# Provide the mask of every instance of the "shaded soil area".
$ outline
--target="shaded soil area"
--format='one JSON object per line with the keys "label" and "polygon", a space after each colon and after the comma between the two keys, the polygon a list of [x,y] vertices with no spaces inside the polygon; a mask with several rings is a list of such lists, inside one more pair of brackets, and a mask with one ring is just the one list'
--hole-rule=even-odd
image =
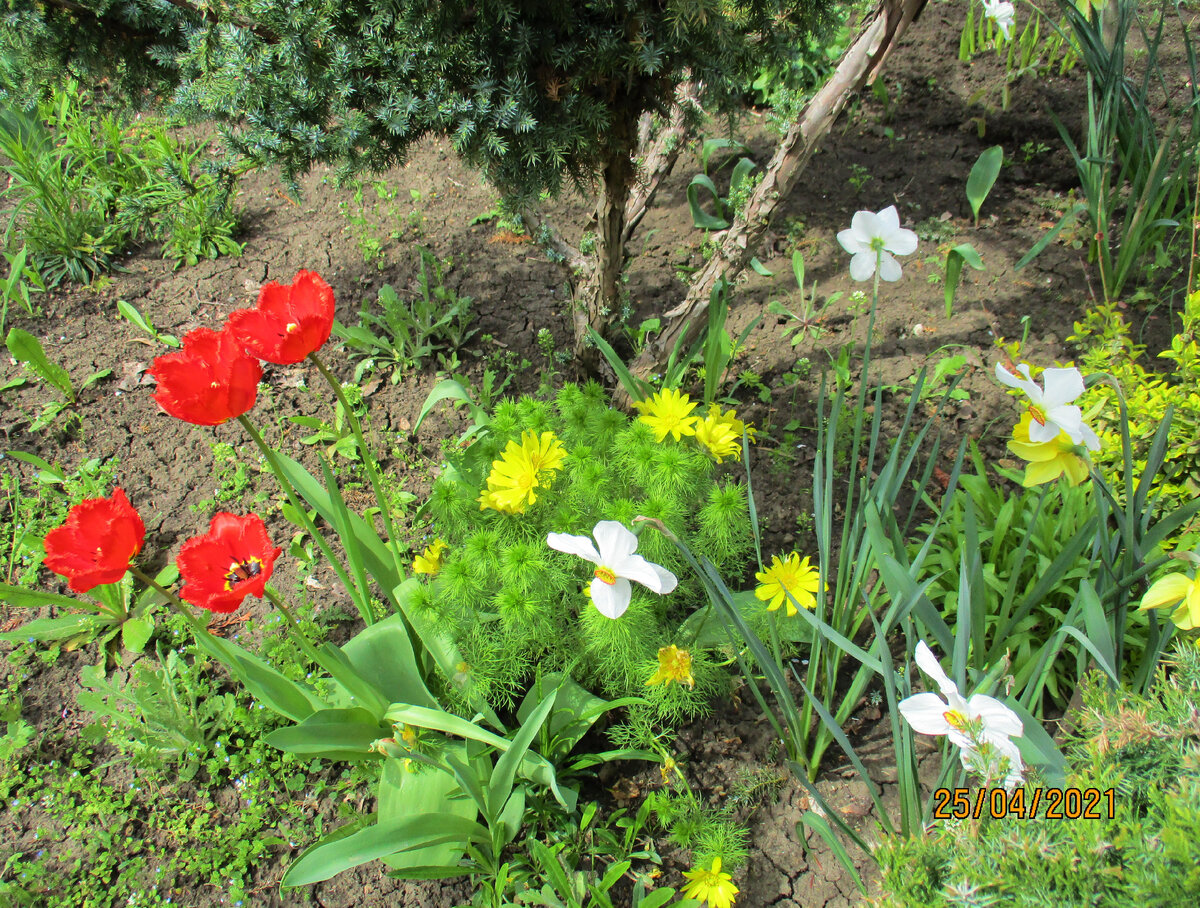
{"label": "shaded soil area", "polygon": [[[753,454],[755,489],[768,552],[814,549],[807,523],[820,377],[843,342],[865,338],[866,314],[835,238],[857,209],[895,205],[923,242],[904,263],[905,277],[883,290],[872,355],[877,378],[903,394],[918,371],[954,354],[965,356],[964,398],[941,418],[954,439],[969,435],[1000,455],[1011,409],[990,375],[997,339],[1027,337],[1030,360],[1070,359],[1064,340],[1091,293],[1084,254],[1065,242],[1054,244],[1029,268],[1015,273],[1014,264],[1059,217],[1076,176],[1048,112],[1075,124],[1084,108],[1080,74],[1024,79],[1014,87],[1012,108],[998,110],[1003,67],[991,53],[966,66],[956,58],[962,6],[930,5],[887,67],[887,103],[868,92],[838,125],[780,212],[760,257],[775,277],[745,276],[732,298],[729,328],[735,336],[757,319],[737,362],[739,408],[764,434]],[[535,245],[486,221],[496,195],[458,161],[447,142],[429,141],[409,161],[361,190],[337,187],[324,169],[307,175],[300,200],[288,198],[271,172],[246,176],[240,192],[245,254],[175,271],[150,248],[126,257],[120,271],[94,288],[63,289],[42,300],[43,317],[12,322],[36,334],[77,381],[100,368],[113,372],[79,397],[80,428],[70,435],[28,430],[48,391],[32,384],[6,392],[0,424],[6,449],[32,453],[71,469],[87,458],[117,459],[115,475],[147,520],[146,565],[164,567],[211,513],[192,511],[214,494],[213,441],[243,444],[237,424],[202,431],[159,412],[145,368],[162,349],[116,315],[116,300],[131,302],[161,330],[180,336],[196,326],[220,324],[231,310],[253,304],[262,281],[290,281],[299,268],[318,270],[337,291],[339,321],[356,325],[359,310],[386,282],[402,293],[417,292],[419,245],[446,261],[445,283],[460,295],[472,297],[478,331],[454,368],[479,381],[486,365],[511,371],[508,393],[533,391],[549,368],[564,369],[537,342],[538,331],[549,330],[557,350],[571,349],[571,327],[561,273]],[[714,717],[680,732],[678,760],[695,788],[719,804],[746,763],[778,769],[779,781],[765,805],[744,809],[752,844],[750,860],[735,876],[742,906],[812,907],[857,904],[857,889],[822,842],[796,832],[808,799],[782,765],[770,726],[751,704],[717,703]],[[703,261],[702,234],[690,226],[685,187],[700,165],[690,153],[682,158],[633,241],[630,282],[634,327],[682,299],[687,272]],[[420,500],[440,460],[443,442],[461,430],[461,417],[441,408],[415,434],[411,429],[436,378],[434,366],[366,384],[370,423],[387,468]],[[444,908],[470,900],[466,883],[404,883],[386,878],[375,863],[303,891],[280,894],[274,885],[294,853],[282,848],[261,870],[255,905],[397,905]],[[96,654],[75,652],[49,668],[31,661],[22,668],[23,718],[40,729],[69,728],[80,671]],[[305,458],[304,432],[285,417],[323,413],[303,368],[268,367],[256,418],[283,450]],[[769,301],[798,306],[789,257],[799,247],[822,299],[840,292],[809,336],[795,345],[782,336],[788,320],[767,311]],[[981,151],[1003,144],[1008,165],[974,226],[962,187]],[[821,784],[831,802],[873,836],[876,825],[865,791],[832,760]],[[979,251],[987,270],[967,273],[949,318],[942,300],[944,248],[966,241]],[[856,733],[885,792],[895,773],[886,744],[886,719],[865,707]],[[0,804],[0,857],[43,847],[33,836],[45,820]],[[763,117],[749,112],[740,127],[756,161],[766,162],[773,137]],[[316,574],[322,590],[315,617],[350,608],[332,576]],[[225,901],[211,886],[183,880],[177,904],[207,906]],[[558,203],[555,214],[564,225],[585,223],[586,202],[576,199]],[[666,852],[663,882],[678,886],[687,859]],[[643,789],[657,785],[658,769],[625,768]],[[7,606],[0,618],[9,628],[35,614]],[[355,366],[333,351],[326,359],[347,380]],[[0,385],[21,375],[18,365],[0,361]],[[9,458],[4,465],[29,480],[32,470]],[[265,613],[266,606],[247,599],[251,612]],[[127,777],[111,767],[113,785]]]}

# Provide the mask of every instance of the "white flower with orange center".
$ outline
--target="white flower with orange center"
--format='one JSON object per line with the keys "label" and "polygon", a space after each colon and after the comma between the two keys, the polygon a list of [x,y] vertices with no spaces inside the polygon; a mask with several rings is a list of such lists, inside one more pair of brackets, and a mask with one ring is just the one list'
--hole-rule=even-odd
{"label": "white flower with orange center", "polygon": [[637,536],[618,521],[599,521],[593,531],[595,545],[589,537],[558,533],[548,533],[547,544],[555,550],[580,557],[596,565],[589,590],[593,603],[602,614],[613,619],[620,617],[628,608],[632,595],[631,580],[639,583],[658,594],[670,593],[679,583],[673,573],[635,554],[638,542]]}
{"label": "white flower with orange center", "polygon": [[998,362],[995,367],[996,378],[1003,384],[1023,391],[1030,400],[1029,412],[1032,418],[1029,430],[1029,439],[1036,444],[1054,441],[1061,432],[1066,433],[1075,445],[1083,444],[1090,450],[1099,450],[1101,446],[1098,437],[1092,429],[1083,422],[1080,408],[1071,404],[1086,390],[1082,375],[1077,368],[1046,368],[1041,372],[1044,388],[1033,381],[1029,364],[1022,363],[1016,366],[1017,375]]}
{"label": "white flower with orange center", "polygon": [[956,685],[945,673],[925,642],[921,640],[916,647],[915,659],[922,671],[937,683],[943,696],[928,691],[908,697],[899,703],[900,712],[916,733],[936,736],[945,735],[961,750],[962,763],[965,769],[985,772],[989,768],[980,761],[980,749],[987,745],[995,755],[1005,759],[1006,788],[1018,784],[1022,778],[1023,766],[1019,751],[1011,739],[1023,735],[1023,723],[1015,712],[995,698],[979,693],[964,699]]}

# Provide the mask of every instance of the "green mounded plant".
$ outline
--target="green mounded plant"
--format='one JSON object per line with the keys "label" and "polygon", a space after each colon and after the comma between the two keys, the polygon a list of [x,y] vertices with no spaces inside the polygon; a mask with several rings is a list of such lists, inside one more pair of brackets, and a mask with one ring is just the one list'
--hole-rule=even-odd
{"label": "green mounded plant", "polygon": [[879,908],[937,908],[967,905],[1044,906],[1049,899],[1062,906],[1189,905],[1200,899],[1196,844],[1200,836],[1200,752],[1196,744],[1196,712],[1200,705],[1200,655],[1191,643],[1181,643],[1159,671],[1155,685],[1146,696],[1113,689],[1097,677],[1084,687],[1082,705],[1071,717],[1067,785],[1082,791],[1097,790],[1102,796],[1095,818],[1068,815],[1048,819],[1045,806],[1032,818],[1009,815],[1002,819],[950,820],[931,827],[926,834],[906,839],[887,837],[876,853],[883,871],[882,895],[871,902]]}
{"label": "green mounded plant", "polygon": [[28,250],[29,258],[50,286],[67,279],[84,284],[115,266],[112,256],[140,242],[161,240],[163,255],[181,265],[225,254],[240,255],[241,245],[231,238],[238,225],[232,211],[233,175],[219,177],[196,169],[205,144],[179,142],[160,124],[131,128],[120,115],[95,110],[89,94],[70,81],[31,112],[12,105],[0,110],[0,150],[8,160],[3,166],[10,179],[3,196],[12,208],[4,233],[6,245],[12,246],[16,235]]}
{"label": "green mounded plant", "polygon": [[[579,560],[554,553],[545,544],[548,532],[589,535],[600,520],[616,520],[630,527],[639,515],[661,520],[726,569],[737,570],[752,545],[744,484],[717,477],[711,455],[693,437],[655,439],[654,429],[609,407],[603,390],[597,384],[564,386],[552,404],[526,397],[500,404],[470,448],[452,457],[424,508],[431,535],[446,545],[439,566],[417,601],[429,621],[452,628],[473,685],[499,710],[522,694],[534,666],[567,671],[579,682],[608,696],[642,696],[669,724],[704,712],[722,677],[714,659],[694,645],[701,628],[681,629],[684,620],[700,603],[702,590],[686,582],[670,597],[635,591],[632,605],[617,621],[601,615],[584,594],[589,578]],[[507,514],[481,504],[500,463],[530,444],[547,445],[550,432],[561,450],[561,469],[520,513]],[[673,683],[646,687],[658,666],[657,653],[672,644],[690,650],[694,689]],[[673,572],[684,566],[671,546],[656,534],[642,533],[638,553]]]}

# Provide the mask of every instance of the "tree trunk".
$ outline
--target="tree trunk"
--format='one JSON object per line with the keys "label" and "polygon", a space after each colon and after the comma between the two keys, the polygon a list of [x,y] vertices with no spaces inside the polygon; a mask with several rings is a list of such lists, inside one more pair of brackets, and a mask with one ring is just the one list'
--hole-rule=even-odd
{"label": "tree trunk", "polygon": [[575,356],[581,368],[590,375],[598,372],[600,357],[598,349],[587,342],[589,326],[603,336],[610,324],[619,317],[622,306],[621,297],[622,275],[624,268],[625,228],[626,212],[634,174],[630,143],[618,143],[618,149],[611,154],[601,173],[600,192],[596,212],[596,265],[583,275],[583,279],[575,289],[573,319],[575,338]]}
{"label": "tree trunk", "polygon": [[[726,232],[716,253],[692,280],[684,302],[665,313],[666,327],[629,367],[634,376],[644,379],[657,370],[681,337],[688,343],[696,337],[707,321],[701,317],[707,308],[712,290],[721,277],[732,282],[751,261],[777,205],[790,191],[821,140],[854,95],[877,76],[887,57],[923,8],[927,0],[882,0],[873,17],[861,28],[858,36],[843,56],[834,74],[805,108],[797,122],[792,125],[766,169],[764,175]],[[622,389],[618,389],[618,401],[624,398]]]}

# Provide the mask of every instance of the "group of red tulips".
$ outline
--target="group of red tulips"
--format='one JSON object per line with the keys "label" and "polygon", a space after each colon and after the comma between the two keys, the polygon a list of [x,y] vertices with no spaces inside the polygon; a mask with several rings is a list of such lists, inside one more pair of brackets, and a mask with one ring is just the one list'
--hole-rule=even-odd
{"label": "group of red tulips", "polygon": [[[149,371],[158,383],[154,399],[167,414],[196,425],[219,425],[252,409],[262,375],[261,360],[285,366],[301,362],[326,342],[332,330],[336,302],[331,288],[317,273],[301,270],[290,286],[272,282],[262,286],[256,308],[234,311],[221,331],[198,327],[183,338],[181,351],[157,357]],[[176,562],[183,585],[179,595],[186,601],[214,612],[233,612],[248,594],[261,598],[281,548],[273,547],[263,520],[256,514],[242,516],[222,512],[213,516],[208,533],[184,542]],[[45,566],[67,578],[71,589],[84,594],[99,585],[121,581],[144,544],[145,525],[122,489],[116,487],[109,498],[87,499],[73,507],[64,523],[45,535]]]}

